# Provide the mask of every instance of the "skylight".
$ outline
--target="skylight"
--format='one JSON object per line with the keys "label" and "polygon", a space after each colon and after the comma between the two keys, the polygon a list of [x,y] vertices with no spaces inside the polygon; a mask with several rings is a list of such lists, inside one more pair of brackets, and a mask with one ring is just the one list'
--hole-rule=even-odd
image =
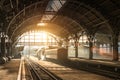
{"label": "skylight", "polygon": [[43,16],[41,20],[42,21],[49,21],[54,17],[56,12],[65,4],[66,0],[50,0],[47,6],[46,11],[47,12],[51,12],[48,14],[43,15]]}

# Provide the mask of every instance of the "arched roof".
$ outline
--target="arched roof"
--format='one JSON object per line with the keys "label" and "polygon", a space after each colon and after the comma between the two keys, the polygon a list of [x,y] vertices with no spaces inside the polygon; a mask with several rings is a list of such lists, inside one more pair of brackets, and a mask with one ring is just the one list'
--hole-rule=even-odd
{"label": "arched roof", "polygon": [[[99,33],[110,34],[120,31],[120,1],[118,0],[0,0],[0,17],[4,20],[0,20],[0,25],[2,26],[0,29],[0,30],[5,31],[9,36],[10,37],[14,35],[12,34],[18,34],[13,37],[13,38],[18,37],[16,36],[20,34],[18,33],[22,33],[24,32],[25,26],[34,25],[36,24],[44,18],[42,17],[50,17],[44,22],[55,24],[59,26],[58,33],[55,33],[56,34],[60,34],[62,35],[59,29],[64,29],[66,30],[62,30],[62,33],[67,35],[69,33],[73,34],[84,30],[88,32],[89,34],[93,34],[97,32]],[[22,32],[19,32],[19,28]],[[51,29],[52,31],[52,28]],[[69,32],[66,32],[67,31]]]}
{"label": "arched roof", "polygon": [[34,30],[37,31],[44,31],[48,32],[52,34],[56,34],[55,35],[63,38],[69,35],[70,35],[69,31],[68,31],[65,29],[55,24],[49,23],[47,23],[46,26],[42,27],[40,26],[35,25],[37,24],[33,25],[30,25],[24,28],[25,29],[21,28],[20,28],[13,33],[17,33],[12,35],[12,36],[14,40],[14,41],[20,36],[24,33],[30,31]]}

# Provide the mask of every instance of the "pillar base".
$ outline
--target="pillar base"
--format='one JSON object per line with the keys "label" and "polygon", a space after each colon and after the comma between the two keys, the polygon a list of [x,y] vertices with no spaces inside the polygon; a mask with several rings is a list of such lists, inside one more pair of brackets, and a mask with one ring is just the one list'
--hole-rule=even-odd
{"label": "pillar base", "polygon": [[5,57],[6,61],[7,63],[8,61],[8,57]]}
{"label": "pillar base", "polygon": [[6,58],[4,57],[0,57],[0,64],[2,64],[6,63]]}
{"label": "pillar base", "polygon": [[13,58],[11,56],[7,56],[9,62],[11,59]]}
{"label": "pillar base", "polygon": [[93,60],[93,58],[89,58],[89,60]]}
{"label": "pillar base", "polygon": [[111,61],[119,61],[119,59],[114,59]]}

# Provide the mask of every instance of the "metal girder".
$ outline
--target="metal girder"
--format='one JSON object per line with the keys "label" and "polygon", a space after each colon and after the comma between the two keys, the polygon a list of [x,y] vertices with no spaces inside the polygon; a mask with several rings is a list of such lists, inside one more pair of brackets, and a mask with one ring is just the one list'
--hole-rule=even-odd
{"label": "metal girder", "polygon": [[[58,16],[61,15],[66,16],[74,20],[73,23],[72,21],[69,25],[68,22],[63,20],[60,24],[64,29],[69,29],[67,30],[75,32],[79,31],[80,28],[79,28],[75,25],[80,24],[83,28],[84,29],[89,29],[91,32],[92,31],[98,31],[95,29],[99,29],[101,25],[101,27],[103,27],[104,27],[110,30],[109,32],[113,31],[114,32],[118,29],[119,32],[120,28],[119,27],[120,23],[119,17],[120,9],[119,11],[120,5],[119,7],[120,1],[110,0],[91,0],[93,1],[85,0],[67,0],[66,2],[58,12],[54,11],[49,11],[43,12],[43,14],[50,15],[55,15],[56,17],[54,17],[52,21],[57,20],[57,15]],[[30,6],[27,13],[26,5],[27,6],[25,3],[23,8],[23,6],[20,7],[21,1],[16,0],[16,6],[17,6],[15,10],[9,12],[12,14],[14,14],[10,16],[13,16],[15,17],[13,19],[10,23],[7,29],[5,28],[8,34],[8,31],[11,35],[13,31],[14,33],[14,30],[17,30],[18,24],[19,26],[22,22],[23,21],[29,17],[33,17],[32,14],[31,14],[27,16],[26,15],[32,12],[35,12],[40,6],[37,0],[33,1],[32,0],[33,4],[31,3],[27,0],[29,3],[29,5],[35,5],[31,7]],[[11,5],[11,8],[15,8],[15,2],[12,1],[14,0],[9,0],[9,5]],[[1,0],[0,2],[0,6],[2,5],[4,6],[8,6],[3,4],[5,0]],[[12,19],[12,17],[11,18],[8,17],[11,15],[9,15],[5,18],[9,18],[10,19],[7,19],[8,21]],[[17,10],[18,15],[16,16],[14,16],[16,10]],[[118,18],[115,20],[110,18],[113,17]],[[23,11],[22,13],[18,12],[22,9],[23,9]],[[94,15],[90,17],[86,17],[90,15],[90,14]],[[102,32],[106,30],[102,30],[104,28],[101,28],[101,29]],[[36,14],[37,13],[33,13],[34,17]],[[74,24],[74,22],[75,21],[78,24]],[[35,9],[31,10],[29,10],[33,8]],[[55,24],[59,24],[60,23],[55,23]],[[64,30],[60,30],[63,31],[64,33]],[[43,8],[45,8],[44,5]],[[81,13],[82,11],[83,13],[83,14]],[[61,20],[57,21],[59,22]],[[90,30],[90,29],[94,29],[92,30]],[[86,12],[83,11],[85,10]],[[94,18],[96,19],[91,19]],[[62,0],[58,0],[60,1]],[[18,21],[19,19],[19,23]],[[115,28],[116,30],[114,30]],[[62,6],[62,3],[61,4]],[[63,26],[64,25],[66,26]]]}
{"label": "metal girder", "polygon": [[3,4],[5,0],[0,0],[0,10],[3,6]]}
{"label": "metal girder", "polygon": [[[57,25],[53,25],[52,23],[47,23],[50,25],[43,28],[42,29],[42,30],[47,31],[57,36],[61,36],[61,35],[65,34],[69,34],[67,30],[64,30],[64,28],[61,28],[61,27]],[[22,28],[17,30],[15,33],[17,34],[15,34],[14,34],[12,39],[17,39],[18,37],[16,36],[19,36],[26,32],[30,30],[41,30],[41,28],[34,25],[32,26],[27,26],[26,28],[22,29]],[[56,26],[56,30],[55,28]],[[57,28],[57,26],[58,26],[58,27]],[[19,30],[19,33],[18,31]],[[54,32],[54,30],[55,30],[55,31]],[[63,30],[65,31],[62,31]],[[16,32],[17,32],[18,33],[16,33]],[[62,34],[62,33],[63,33],[64,34]]]}
{"label": "metal girder", "polygon": [[73,34],[73,32],[77,32],[77,28],[78,30],[82,30],[83,29],[80,24],[77,23],[73,20],[67,17],[63,16],[56,16],[56,17],[52,22],[56,24],[61,25],[61,27],[62,27],[70,32],[70,34]]}
{"label": "metal girder", "polygon": [[[83,27],[83,24],[85,26],[86,30],[88,27],[96,27],[100,25],[103,25],[103,24],[108,25],[107,27],[108,27],[108,29],[110,29],[111,30],[111,27],[108,24],[109,24],[108,21],[104,18],[105,17],[100,14],[100,13],[95,10],[94,8],[91,8],[90,6],[85,5],[84,3],[83,4],[80,3],[81,4],[80,7],[83,7],[83,6],[88,10],[86,10],[87,12],[85,14],[81,15],[81,13],[79,11],[81,11],[81,8],[79,9],[77,6],[78,10],[75,9],[75,10],[73,10],[72,11],[67,8],[66,8],[66,6],[70,6],[69,3],[66,4],[66,6],[64,6],[61,11],[59,11],[58,15],[60,15],[60,14],[64,16],[67,16],[75,20],[76,21],[80,24],[82,24],[82,27]],[[99,22],[97,24],[94,24],[92,21],[88,22],[91,23],[91,26],[88,25],[86,25],[87,23],[84,23],[82,21],[85,20],[86,17],[86,21],[87,19],[90,20],[86,16],[89,15],[90,13],[92,13],[92,15],[96,16],[97,19],[101,20],[101,22]],[[78,16],[76,16],[75,14],[78,14]],[[76,12],[76,11],[78,11]],[[78,16],[80,16],[78,17]],[[72,1],[71,1],[72,2]],[[74,2],[74,1],[73,2]],[[74,5],[75,6],[75,5]],[[73,8],[72,8],[73,9]],[[83,18],[83,19],[82,19]],[[82,19],[82,20],[81,19]]]}
{"label": "metal girder", "polygon": [[10,0],[10,1],[11,8],[15,8],[13,6],[12,0]]}
{"label": "metal girder", "polygon": [[[15,28],[11,35],[10,40],[16,31],[18,29],[26,23],[29,24],[26,26],[32,25],[27,23],[28,22],[31,20],[37,17],[41,18],[43,16],[39,15],[38,16],[34,16],[34,18],[33,17],[29,18],[23,22],[18,26]],[[36,20],[34,20],[34,21],[35,21]],[[23,28],[24,28],[24,27],[23,26]]]}
{"label": "metal girder", "polygon": [[[92,2],[94,2],[93,0],[91,3],[89,3],[90,6],[93,7],[102,14],[101,15],[103,15],[105,19],[106,18],[106,20],[108,20],[110,25],[112,25],[110,27],[113,27],[114,25],[111,24],[113,22],[113,20],[110,20],[111,17],[117,17],[119,15],[120,11],[119,8],[120,8],[120,6],[119,5],[120,5],[120,1],[116,1],[116,0],[104,0],[105,1],[99,2],[99,1],[96,1],[95,4],[92,4]],[[84,1],[84,3],[87,3]],[[119,5],[118,4],[119,4]],[[116,11],[117,11],[117,12]],[[112,29],[111,29],[112,30]]]}
{"label": "metal girder", "polygon": [[[36,4],[43,5],[44,4],[44,5],[48,5],[46,4],[47,2],[45,2],[43,3],[43,2],[38,2],[29,6],[24,8],[23,10],[19,12],[17,15],[12,19],[11,22],[10,22],[6,31],[8,35],[8,33],[10,29],[10,27],[15,27],[15,29],[17,28],[18,25],[22,23],[17,24],[17,26],[16,27],[11,24],[19,23],[15,21],[18,21],[18,19],[20,19],[21,20],[21,22],[26,19],[24,19],[25,18],[25,16],[28,16],[28,15],[25,15],[27,13],[25,12],[26,10],[30,10],[31,7],[35,5],[36,6]],[[44,8],[43,7],[41,7],[42,9],[41,11],[38,12],[42,15],[43,15],[46,7],[44,6]],[[32,17],[32,16],[35,16],[33,15],[34,13],[32,15],[29,14]],[[21,17],[19,18],[19,16]],[[49,0],[46,0],[49,1]],[[51,13],[49,12],[49,13]],[[27,18],[29,18],[27,17]],[[36,8],[36,7],[35,7]],[[35,9],[34,9],[35,10]],[[32,11],[33,12],[33,11]],[[41,12],[41,13],[40,13]]]}
{"label": "metal girder", "polygon": [[44,15],[54,15],[58,12],[55,11],[45,11]]}

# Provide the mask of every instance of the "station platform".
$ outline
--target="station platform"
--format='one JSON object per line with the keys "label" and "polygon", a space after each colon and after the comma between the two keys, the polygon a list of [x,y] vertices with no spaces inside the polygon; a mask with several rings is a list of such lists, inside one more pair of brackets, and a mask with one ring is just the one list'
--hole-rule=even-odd
{"label": "station platform", "polygon": [[49,70],[53,73],[60,77],[64,80],[114,80],[108,77],[103,76],[88,72],[87,71],[79,70],[65,66],[58,62],[54,62],[47,60],[39,60],[35,57],[32,57],[31,55],[31,59],[37,62],[44,67]]}
{"label": "station platform", "polygon": [[105,60],[95,59],[90,60],[90,59],[75,58],[69,58],[69,60],[73,61],[82,62],[86,62],[96,64],[100,64],[104,65],[113,66],[120,67],[120,61]]}
{"label": "station platform", "polygon": [[77,69],[82,70],[93,73],[105,76],[112,78],[115,80],[120,80],[120,62],[118,61],[112,61],[100,60],[94,59],[92,60],[88,59],[74,58],[69,58],[66,63],[70,66],[68,67],[72,67]]}
{"label": "station platform", "polygon": [[12,59],[12,60],[2,65],[0,65],[0,80],[17,80],[19,68],[20,63],[20,59]]}

